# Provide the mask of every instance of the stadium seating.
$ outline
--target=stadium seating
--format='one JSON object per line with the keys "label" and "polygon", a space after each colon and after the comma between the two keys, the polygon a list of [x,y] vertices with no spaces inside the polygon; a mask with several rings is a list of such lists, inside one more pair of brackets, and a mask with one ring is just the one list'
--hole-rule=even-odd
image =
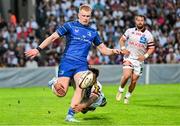
{"label": "stadium seating", "polygon": [[[133,18],[135,14],[144,14],[147,18],[147,28],[151,30],[154,36],[156,45],[156,52],[145,62],[152,64],[159,63],[157,64],[166,63],[180,63],[180,10],[178,7],[180,3],[177,1],[161,1],[161,2],[150,0],[146,2],[141,1],[137,2],[133,1],[118,0],[100,0],[100,2],[90,0],[90,4],[94,9],[91,22],[92,27],[98,30],[102,40],[108,47],[113,48],[119,48],[119,44],[118,42],[120,37],[125,30],[126,29],[134,26],[134,22]],[[81,4],[81,0],[74,0],[74,2],[66,1],[52,0],[54,1],[38,1],[35,14],[37,16],[32,18],[26,21],[21,19],[15,24],[13,24],[9,21],[5,21],[1,15],[0,18],[0,47],[6,50],[0,53],[0,67],[19,67],[32,66],[28,64],[32,63],[34,67],[41,66],[56,66],[58,63],[64,48],[65,43],[64,39],[56,40],[53,44],[43,51],[41,56],[33,60],[26,59],[23,52],[29,49],[37,47],[44,39],[46,37],[55,31],[56,27],[64,22],[76,19],[77,14],[79,5]],[[89,64],[122,64],[122,56],[103,56],[92,47],[88,57]]]}

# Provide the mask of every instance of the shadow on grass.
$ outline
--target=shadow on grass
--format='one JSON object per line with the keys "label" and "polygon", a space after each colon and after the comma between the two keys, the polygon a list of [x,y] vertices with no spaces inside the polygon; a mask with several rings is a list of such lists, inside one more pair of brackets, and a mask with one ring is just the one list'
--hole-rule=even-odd
{"label": "shadow on grass", "polygon": [[112,123],[112,118],[110,117],[106,114],[95,114],[97,115],[92,115],[87,117],[83,117],[82,120],[84,120],[86,122],[94,122],[96,124],[112,124],[113,122]]}
{"label": "shadow on grass", "polygon": [[85,120],[108,120],[109,118],[105,116],[101,116],[103,115],[99,116],[95,115],[92,117],[86,117],[82,119]]}

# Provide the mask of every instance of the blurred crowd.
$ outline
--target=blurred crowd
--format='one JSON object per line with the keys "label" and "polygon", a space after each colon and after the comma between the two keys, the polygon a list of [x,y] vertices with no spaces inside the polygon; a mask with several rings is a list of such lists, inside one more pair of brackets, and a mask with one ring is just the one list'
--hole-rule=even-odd
{"label": "blurred crowd", "polygon": [[[50,66],[54,66],[58,64],[63,52],[66,43],[64,38],[57,40],[51,45],[47,48],[42,51],[41,56],[39,56],[34,59],[29,59],[24,56],[24,51],[28,50],[32,48],[36,48],[44,39],[53,33],[58,25],[62,25],[65,21],[77,20],[78,7],[83,3],[87,3],[91,5],[94,11],[93,12],[91,22],[91,26],[96,29],[97,29],[102,40],[108,47],[113,48],[119,48],[119,40],[120,36],[124,33],[127,28],[134,27],[134,16],[137,14],[145,15],[146,17],[147,27],[152,33],[154,37],[156,45],[156,52],[145,62],[151,64],[174,63],[180,63],[180,1],[176,0],[127,0],[59,0],[37,0],[36,7],[36,17],[32,17],[28,20],[20,19],[17,22],[16,15],[10,9],[8,12],[9,16],[9,20],[5,22],[4,17],[0,16],[0,67],[27,67]],[[122,64],[122,55],[110,56],[103,56],[97,51],[95,47],[92,47],[91,51],[89,52],[88,59],[89,64]]]}

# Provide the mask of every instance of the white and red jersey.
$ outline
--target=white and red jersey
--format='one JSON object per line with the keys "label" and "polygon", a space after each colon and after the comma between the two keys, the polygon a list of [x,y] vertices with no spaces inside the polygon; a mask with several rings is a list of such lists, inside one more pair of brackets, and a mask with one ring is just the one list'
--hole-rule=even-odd
{"label": "white and red jersey", "polygon": [[125,56],[124,58],[137,59],[138,57],[138,55],[144,55],[147,51],[148,48],[154,48],[155,44],[154,43],[154,39],[152,34],[146,29],[143,31],[137,30],[137,28],[136,27],[132,28],[127,29],[123,36],[126,40],[127,45],[126,49],[131,52],[129,56]]}
{"label": "white and red jersey", "polygon": [[95,107],[93,108],[100,106],[102,104],[103,100],[105,97],[103,92],[102,91],[102,86],[100,82],[98,80],[97,83],[96,82],[93,86],[87,87],[89,88],[84,89],[84,93],[82,101],[85,101],[90,98],[90,96],[95,94],[96,95],[98,96],[98,99],[91,104],[90,107]]}

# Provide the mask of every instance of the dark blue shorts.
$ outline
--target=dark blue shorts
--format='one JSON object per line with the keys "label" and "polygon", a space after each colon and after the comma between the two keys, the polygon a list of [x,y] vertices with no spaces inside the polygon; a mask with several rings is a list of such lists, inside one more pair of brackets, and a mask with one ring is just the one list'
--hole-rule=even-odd
{"label": "dark blue shorts", "polygon": [[88,66],[87,62],[75,61],[76,60],[66,59],[62,59],[59,65],[58,76],[59,77],[72,77],[77,73],[82,71],[86,71],[88,70]]}

